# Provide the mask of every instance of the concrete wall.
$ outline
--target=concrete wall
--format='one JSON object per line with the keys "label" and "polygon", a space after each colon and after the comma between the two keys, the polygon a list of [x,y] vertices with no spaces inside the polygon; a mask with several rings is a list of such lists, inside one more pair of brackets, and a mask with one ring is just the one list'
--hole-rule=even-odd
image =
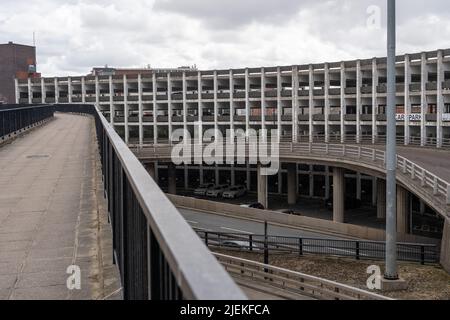
{"label": "concrete wall", "polygon": [[[218,202],[188,197],[167,194],[168,198],[178,207],[183,207],[196,210],[200,210],[208,212],[214,212],[226,215],[262,221],[267,221],[273,224],[279,224],[315,230],[325,232],[334,233],[338,236],[345,236],[377,241],[385,241],[385,234],[384,230],[349,224],[333,222],[333,221],[302,216],[290,215],[268,210],[261,210],[249,208],[244,208],[237,205]],[[403,242],[414,242],[440,244],[438,239],[433,239],[407,234],[398,234],[398,241]]]}
{"label": "concrete wall", "polygon": [[440,262],[446,271],[450,273],[450,223],[449,219],[446,219],[444,224],[442,241],[441,248],[441,255]]}

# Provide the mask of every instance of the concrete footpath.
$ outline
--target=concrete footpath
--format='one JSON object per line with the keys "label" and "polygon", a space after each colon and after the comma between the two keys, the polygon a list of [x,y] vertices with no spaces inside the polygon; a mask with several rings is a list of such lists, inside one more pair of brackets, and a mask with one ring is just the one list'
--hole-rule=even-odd
{"label": "concrete footpath", "polygon": [[[101,180],[99,157],[96,144],[94,123],[91,117],[56,113],[53,121],[20,137],[9,144],[0,147],[0,299],[121,299],[121,293],[117,268],[112,263],[112,243],[110,227],[107,220]],[[80,289],[76,288],[80,279]]]}

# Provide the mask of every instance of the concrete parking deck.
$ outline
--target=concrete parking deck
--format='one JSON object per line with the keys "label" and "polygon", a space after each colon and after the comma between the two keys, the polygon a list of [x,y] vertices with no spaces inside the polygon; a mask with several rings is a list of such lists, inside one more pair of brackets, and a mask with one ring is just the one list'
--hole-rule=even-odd
{"label": "concrete parking deck", "polygon": [[[98,155],[93,120],[89,117],[56,113],[54,119],[44,126],[18,138],[10,144],[0,147],[0,299],[103,299],[120,298],[121,294],[117,268],[112,263],[111,236],[106,216]],[[81,289],[69,290],[67,284],[68,277],[67,268],[72,265],[80,266]]]}

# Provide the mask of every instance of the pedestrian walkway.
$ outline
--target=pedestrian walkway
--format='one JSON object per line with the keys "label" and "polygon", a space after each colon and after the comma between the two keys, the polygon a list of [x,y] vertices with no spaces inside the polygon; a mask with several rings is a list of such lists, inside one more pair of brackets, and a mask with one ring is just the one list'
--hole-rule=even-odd
{"label": "pedestrian walkway", "polygon": [[[56,113],[54,120],[0,148],[0,299],[116,299],[121,297],[118,273],[116,267],[112,262],[111,236],[105,208],[93,118],[85,116]],[[74,288],[70,290],[67,284],[70,276],[67,272],[68,266],[76,266],[72,270],[80,269],[80,289]],[[77,282],[75,273],[69,282],[73,287]]]}

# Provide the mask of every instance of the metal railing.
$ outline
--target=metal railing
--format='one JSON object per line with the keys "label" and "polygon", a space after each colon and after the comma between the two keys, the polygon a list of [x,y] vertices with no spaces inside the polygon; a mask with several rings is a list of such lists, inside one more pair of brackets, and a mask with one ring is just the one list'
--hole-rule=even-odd
{"label": "metal railing", "polygon": [[227,271],[237,279],[241,279],[265,285],[272,288],[279,288],[286,292],[322,300],[393,300],[393,299],[374,293],[333,281],[270,265],[248,260],[215,253],[217,259]]}
{"label": "metal railing", "polygon": [[93,106],[58,105],[55,110],[63,112],[92,114],[95,118],[97,137],[99,145],[104,183],[110,221],[112,226],[114,258],[119,269],[125,299],[153,299],[158,300],[181,299],[245,299],[246,297],[220,265],[177,210],[160,189],[120,137],[101,114]]}
{"label": "metal railing", "polygon": [[9,105],[4,108],[0,108],[0,142],[6,139],[12,135],[35,126],[52,117],[54,112],[52,106],[35,106],[13,105]]}
{"label": "metal railing", "polygon": [[[291,253],[300,255],[310,254],[336,256],[353,258],[358,259],[383,260],[385,256],[385,242],[379,241],[351,240],[320,238],[292,237],[272,235],[267,235],[267,249],[273,253]],[[196,229],[198,236],[210,247],[230,248],[263,253],[266,244],[264,235],[235,233],[228,233],[208,231]],[[437,246],[432,244],[398,243],[397,246],[398,259],[401,261],[418,262],[422,264],[439,262],[439,252]]]}

